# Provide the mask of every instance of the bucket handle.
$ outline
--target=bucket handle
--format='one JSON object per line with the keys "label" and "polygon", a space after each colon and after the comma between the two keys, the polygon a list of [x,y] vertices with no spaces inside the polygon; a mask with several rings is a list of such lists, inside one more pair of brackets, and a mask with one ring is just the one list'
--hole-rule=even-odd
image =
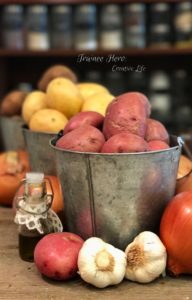
{"label": "bucket handle", "polygon": [[183,149],[187,155],[190,160],[192,160],[192,153],[188,146],[187,145],[181,137],[178,137],[177,140],[178,143],[181,148],[183,148]]}
{"label": "bucket handle", "polygon": [[180,147],[182,147],[185,143],[183,139],[181,138],[183,137],[177,137],[177,141]]}

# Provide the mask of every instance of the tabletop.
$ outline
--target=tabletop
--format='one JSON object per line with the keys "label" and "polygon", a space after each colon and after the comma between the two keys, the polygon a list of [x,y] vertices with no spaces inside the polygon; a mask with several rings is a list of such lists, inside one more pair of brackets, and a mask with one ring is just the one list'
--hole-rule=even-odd
{"label": "tabletop", "polygon": [[172,278],[168,276],[164,278],[160,278],[149,284],[143,284],[135,283],[125,280],[119,285],[102,289],[98,289],[87,284],[78,277],[72,280],[64,282],[57,282],[44,278],[37,270],[34,263],[31,263],[21,260],[18,254],[18,238],[17,225],[13,223],[14,216],[12,208],[0,207],[0,300],[70,300],[74,299],[83,300],[130,300],[139,300],[143,299],[152,300],[160,299],[167,300],[192,300],[192,276],[181,276],[178,278]]}

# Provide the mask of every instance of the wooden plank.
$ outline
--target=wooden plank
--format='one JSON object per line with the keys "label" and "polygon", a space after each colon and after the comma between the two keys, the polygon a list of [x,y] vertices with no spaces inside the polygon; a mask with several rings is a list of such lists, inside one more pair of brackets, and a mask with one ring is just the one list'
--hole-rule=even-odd
{"label": "wooden plank", "polygon": [[115,55],[120,56],[124,55],[128,57],[130,56],[134,57],[141,56],[165,56],[169,55],[171,57],[176,55],[180,56],[187,55],[192,55],[192,47],[181,48],[171,47],[166,48],[162,48],[154,47],[156,48],[134,49],[128,49],[124,48],[119,50],[104,50],[100,49],[96,50],[81,50],[72,49],[68,50],[62,49],[38,50],[19,50],[13,49],[15,50],[5,49],[0,48],[0,57],[38,57],[36,56],[43,57],[74,57],[79,55],[82,54],[90,56],[107,56],[111,54]]}
{"label": "wooden plank", "polygon": [[[0,0],[0,5],[3,4],[45,4],[81,4],[90,3],[100,4],[113,3],[118,4],[123,3],[121,4],[130,3],[142,3],[140,2],[147,3],[154,3],[157,1],[155,0],[113,0],[104,0],[106,1],[100,0]],[[163,0],[163,2],[168,3],[175,3],[182,2],[185,0]]]}
{"label": "wooden plank", "polygon": [[44,278],[40,275],[35,266],[34,263],[29,263],[21,260],[18,255],[17,236],[17,226],[14,224],[13,219],[14,215],[12,209],[0,207],[0,300],[69,300],[73,299],[84,300],[137,300],[145,299],[152,300],[190,300],[192,296],[192,291],[191,276],[183,276],[179,278],[171,278],[167,276],[166,278],[161,278],[149,284],[139,284],[130,282],[125,279],[120,285],[100,290],[93,287],[85,283],[79,278],[66,282],[55,282]]}

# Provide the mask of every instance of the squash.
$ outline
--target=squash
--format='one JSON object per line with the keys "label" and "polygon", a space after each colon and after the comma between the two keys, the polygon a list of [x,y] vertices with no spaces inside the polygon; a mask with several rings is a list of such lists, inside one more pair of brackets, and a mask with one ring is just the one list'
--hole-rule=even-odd
{"label": "squash", "polygon": [[[49,176],[45,175],[45,178],[48,178],[50,181],[52,185],[54,194],[51,208],[57,213],[63,211],[64,207],[63,194],[62,196],[61,186],[59,180],[57,176]],[[50,190],[49,187],[48,187],[47,191],[49,194]]]}
{"label": "squash", "polygon": [[30,171],[29,161],[27,152],[23,150],[19,150],[15,151],[8,151],[0,153],[0,204],[3,205],[11,206],[13,201],[14,196],[20,184],[22,179],[25,178],[25,174]]}

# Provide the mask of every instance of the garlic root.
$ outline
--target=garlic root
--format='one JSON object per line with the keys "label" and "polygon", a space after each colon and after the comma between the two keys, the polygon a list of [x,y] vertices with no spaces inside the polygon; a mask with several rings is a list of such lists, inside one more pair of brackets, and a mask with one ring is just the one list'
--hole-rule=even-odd
{"label": "garlic root", "polygon": [[99,269],[97,270],[104,271],[108,271],[112,272],[114,268],[115,261],[113,256],[105,250],[103,250],[101,251],[96,254],[95,261],[96,267]]}

